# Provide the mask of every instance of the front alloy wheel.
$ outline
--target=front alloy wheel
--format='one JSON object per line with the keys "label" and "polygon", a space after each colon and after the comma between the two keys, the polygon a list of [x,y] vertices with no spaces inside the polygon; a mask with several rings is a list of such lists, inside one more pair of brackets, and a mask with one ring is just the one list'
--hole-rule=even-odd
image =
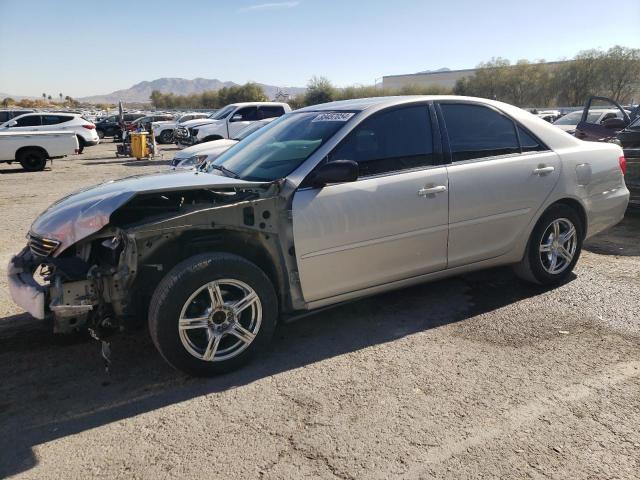
{"label": "front alloy wheel", "polygon": [[242,257],[228,253],[218,252],[197,255],[187,259],[175,266],[161,281],[154,292],[149,309],[149,330],[153,341],[163,358],[172,366],[192,375],[209,376],[234,370],[256,355],[266,350],[274,331],[278,314],[278,303],[274,287],[269,278],[258,266]]}
{"label": "front alloy wheel", "polygon": [[256,292],[246,283],[232,279],[221,279],[202,286],[191,295],[183,307],[178,324],[180,339],[185,349],[197,359],[212,362],[228,360],[240,354],[253,342],[260,328],[262,319],[262,305]]}

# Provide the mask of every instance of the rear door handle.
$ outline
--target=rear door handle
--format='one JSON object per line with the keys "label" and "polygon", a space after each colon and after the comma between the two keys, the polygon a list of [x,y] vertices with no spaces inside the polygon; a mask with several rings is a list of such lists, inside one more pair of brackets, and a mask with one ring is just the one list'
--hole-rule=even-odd
{"label": "rear door handle", "polygon": [[425,196],[432,195],[440,193],[447,191],[447,187],[444,185],[440,185],[438,186],[428,187],[418,190],[418,195],[421,196]]}
{"label": "rear door handle", "polygon": [[552,173],[555,169],[553,166],[542,166],[533,170],[533,173],[541,176]]}

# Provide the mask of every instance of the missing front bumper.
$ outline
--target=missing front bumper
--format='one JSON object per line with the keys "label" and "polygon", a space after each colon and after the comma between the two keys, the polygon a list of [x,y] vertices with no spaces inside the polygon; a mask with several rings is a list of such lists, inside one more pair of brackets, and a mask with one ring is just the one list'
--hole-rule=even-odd
{"label": "missing front bumper", "polygon": [[31,273],[23,270],[16,261],[19,256],[11,258],[8,267],[8,280],[10,295],[15,303],[34,317],[41,320],[45,320],[45,308],[46,292],[45,288],[36,282]]}

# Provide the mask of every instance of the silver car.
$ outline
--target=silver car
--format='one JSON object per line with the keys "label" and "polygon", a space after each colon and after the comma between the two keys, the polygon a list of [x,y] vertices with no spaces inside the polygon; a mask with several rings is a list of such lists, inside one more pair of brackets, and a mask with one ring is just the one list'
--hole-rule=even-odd
{"label": "silver car", "polygon": [[[177,368],[198,376],[230,371],[266,349],[278,319],[405,286],[498,265],[513,265],[518,276],[549,287],[565,281],[578,261],[583,240],[621,221],[630,196],[623,179],[624,159],[620,146],[604,143],[585,143],[517,107],[484,99],[449,96],[410,96],[352,100],[309,107],[284,115],[225,152],[208,165],[208,171],[173,172],[128,178],[99,185],[57,201],[33,223],[27,247],[10,261],[9,284],[14,300],[38,319],[51,318],[57,333],[87,327],[97,335],[126,325],[147,311],[151,337],[164,359]],[[32,272],[44,265],[46,286],[35,283]]]}

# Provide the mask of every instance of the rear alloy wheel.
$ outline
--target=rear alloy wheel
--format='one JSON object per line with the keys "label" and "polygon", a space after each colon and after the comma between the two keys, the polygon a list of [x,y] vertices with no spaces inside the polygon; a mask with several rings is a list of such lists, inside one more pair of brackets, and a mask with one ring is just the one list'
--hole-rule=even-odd
{"label": "rear alloy wheel", "polygon": [[515,267],[516,273],[525,280],[544,285],[555,285],[564,282],[572,271],[580,255],[584,233],[584,229],[581,219],[574,209],[564,204],[558,204],[551,207],[544,213],[536,225],[531,235],[525,256],[522,262]]}
{"label": "rear alloy wheel", "polygon": [[30,172],[41,171],[45,169],[47,157],[45,153],[41,150],[34,148],[29,148],[23,150],[18,154],[17,159],[23,168],[25,170]]}
{"label": "rear alloy wheel", "polygon": [[541,242],[538,247],[541,265],[547,273],[554,275],[560,274],[569,267],[573,260],[578,244],[575,227],[571,221],[565,218],[558,218],[549,224],[542,236]]}
{"label": "rear alloy wheel", "polygon": [[159,284],[150,303],[149,316],[149,330],[154,343],[165,360],[174,367],[192,375],[207,376],[228,372],[244,364],[252,357],[265,349],[274,332],[277,316],[277,301],[274,289],[268,277],[255,265],[239,256],[223,253],[197,255],[175,266]]}
{"label": "rear alloy wheel", "polygon": [[172,142],[173,140],[173,132],[170,130],[166,130],[162,131],[159,137],[159,140],[163,143],[167,144]]}

